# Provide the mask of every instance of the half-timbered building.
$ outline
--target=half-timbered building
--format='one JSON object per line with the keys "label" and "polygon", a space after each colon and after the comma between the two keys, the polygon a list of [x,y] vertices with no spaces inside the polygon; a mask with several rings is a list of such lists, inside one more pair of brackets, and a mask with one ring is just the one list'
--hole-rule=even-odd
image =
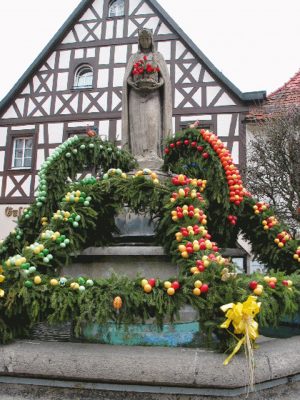
{"label": "half-timbered building", "polygon": [[173,108],[173,131],[180,129],[191,121],[200,120],[201,126],[215,131],[232,151],[235,163],[240,164],[246,159],[245,128],[243,121],[251,104],[256,103],[264,98],[265,92],[242,93],[214,66],[155,0],[83,0],[69,18],[0,104],[0,219],[5,221],[0,230],[0,238],[6,235],[13,225],[12,220],[16,218],[26,204],[32,202],[37,184],[37,173],[42,163],[60,143],[74,133],[84,133],[87,125],[97,128],[99,135],[119,144],[121,139],[121,104],[123,76],[128,58],[132,53],[137,51],[137,35],[140,28],[152,29],[158,50],[162,53],[169,67],[172,86]]}

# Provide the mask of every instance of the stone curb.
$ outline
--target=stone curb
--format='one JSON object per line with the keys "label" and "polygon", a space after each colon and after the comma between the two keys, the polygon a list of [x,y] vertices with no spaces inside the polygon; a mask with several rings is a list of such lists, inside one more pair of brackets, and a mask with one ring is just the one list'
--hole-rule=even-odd
{"label": "stone curb", "polygon": [[[227,367],[223,366],[224,355],[202,349],[115,346],[96,344],[46,342],[30,341],[24,340],[0,347],[0,375],[5,376],[71,380],[94,382],[121,383],[134,385],[173,386],[197,388],[236,388],[245,386],[247,382],[247,368],[244,354],[237,355]],[[300,338],[296,337],[289,339],[275,339],[262,343],[259,349],[255,351],[255,382],[259,383],[290,376],[300,373]]]}

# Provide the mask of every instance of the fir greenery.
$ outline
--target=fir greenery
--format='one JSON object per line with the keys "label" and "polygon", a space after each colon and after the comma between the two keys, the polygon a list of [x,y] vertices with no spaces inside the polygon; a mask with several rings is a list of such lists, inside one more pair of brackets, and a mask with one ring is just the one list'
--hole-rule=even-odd
{"label": "fir greenery", "polygon": [[[0,285],[5,294],[0,300],[0,342],[5,343],[13,338],[25,335],[33,324],[40,321],[47,321],[51,323],[73,320],[76,334],[79,335],[84,324],[93,322],[101,324],[110,321],[121,323],[143,322],[154,317],[158,326],[162,326],[165,319],[176,320],[183,305],[189,304],[197,310],[203,331],[209,342],[213,335],[219,338],[218,345],[224,351],[233,344],[232,335],[218,327],[224,320],[224,315],[220,308],[222,304],[245,301],[253,291],[248,284],[254,280],[263,287],[260,297],[262,304],[259,321],[262,326],[275,326],[283,316],[296,314],[299,306],[300,276],[296,273],[287,277],[285,270],[296,271],[299,264],[294,256],[300,243],[289,239],[281,249],[274,241],[284,228],[279,222],[266,231],[262,222],[274,214],[269,207],[257,213],[257,202],[246,194],[240,204],[230,201],[230,189],[219,155],[197,130],[186,130],[168,141],[164,169],[180,175],[159,182],[156,175],[147,169],[129,177],[123,172],[132,169],[136,163],[129,154],[97,138],[76,138],[61,145],[40,170],[40,183],[36,201],[19,220],[16,230],[0,246],[4,281]],[[179,277],[171,277],[167,283],[176,280],[178,286],[171,295],[165,282],[158,278],[148,294],[141,284],[142,277],[130,278],[114,275],[107,279],[90,280],[86,275],[78,278],[61,277],[61,268],[70,262],[71,256],[88,246],[103,246],[111,243],[113,234],[117,229],[113,219],[124,206],[135,212],[148,212],[157,222],[157,238],[180,269]],[[235,274],[235,267],[230,261],[223,258],[210,236],[218,239],[222,248],[230,245],[235,241],[239,228],[250,241],[264,263],[278,270],[270,272],[271,278],[277,282],[274,288],[269,287],[269,278],[259,274],[248,276]],[[89,169],[97,169],[99,178],[86,178],[76,181],[75,177],[80,172]],[[198,209],[201,218],[191,214],[176,219],[174,213],[180,213],[184,207]],[[205,244],[206,248],[198,249],[197,244],[187,256],[178,246],[189,247],[194,240]],[[189,237],[182,235],[182,229],[188,226],[202,228],[200,233],[195,232]],[[209,288],[198,296],[194,290],[199,280]],[[113,306],[113,301],[116,296],[122,297],[123,306],[117,311]],[[231,224],[227,218],[231,215],[237,216],[237,224]],[[195,270],[195,264],[207,261],[205,268]],[[189,180],[187,175],[196,179]]]}

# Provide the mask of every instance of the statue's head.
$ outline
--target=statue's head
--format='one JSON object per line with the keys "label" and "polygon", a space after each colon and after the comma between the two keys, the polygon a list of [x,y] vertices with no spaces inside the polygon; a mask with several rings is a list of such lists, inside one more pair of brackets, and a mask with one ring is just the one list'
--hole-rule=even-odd
{"label": "statue's head", "polygon": [[152,31],[144,28],[144,29],[139,30],[138,42],[139,44],[139,51],[146,50],[155,51],[154,47]]}

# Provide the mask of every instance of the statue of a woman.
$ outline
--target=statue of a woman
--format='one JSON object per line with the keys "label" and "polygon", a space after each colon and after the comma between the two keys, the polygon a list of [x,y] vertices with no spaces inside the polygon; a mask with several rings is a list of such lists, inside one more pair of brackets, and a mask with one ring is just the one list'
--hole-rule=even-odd
{"label": "statue of a woman", "polygon": [[139,162],[140,166],[152,168],[159,168],[162,164],[161,160],[162,154],[162,142],[167,136],[171,135],[172,117],[171,86],[167,65],[162,55],[155,50],[151,31],[143,29],[139,32],[138,45],[138,52],[130,57],[126,70],[123,84],[122,111],[122,145],[129,149],[133,155]]}

